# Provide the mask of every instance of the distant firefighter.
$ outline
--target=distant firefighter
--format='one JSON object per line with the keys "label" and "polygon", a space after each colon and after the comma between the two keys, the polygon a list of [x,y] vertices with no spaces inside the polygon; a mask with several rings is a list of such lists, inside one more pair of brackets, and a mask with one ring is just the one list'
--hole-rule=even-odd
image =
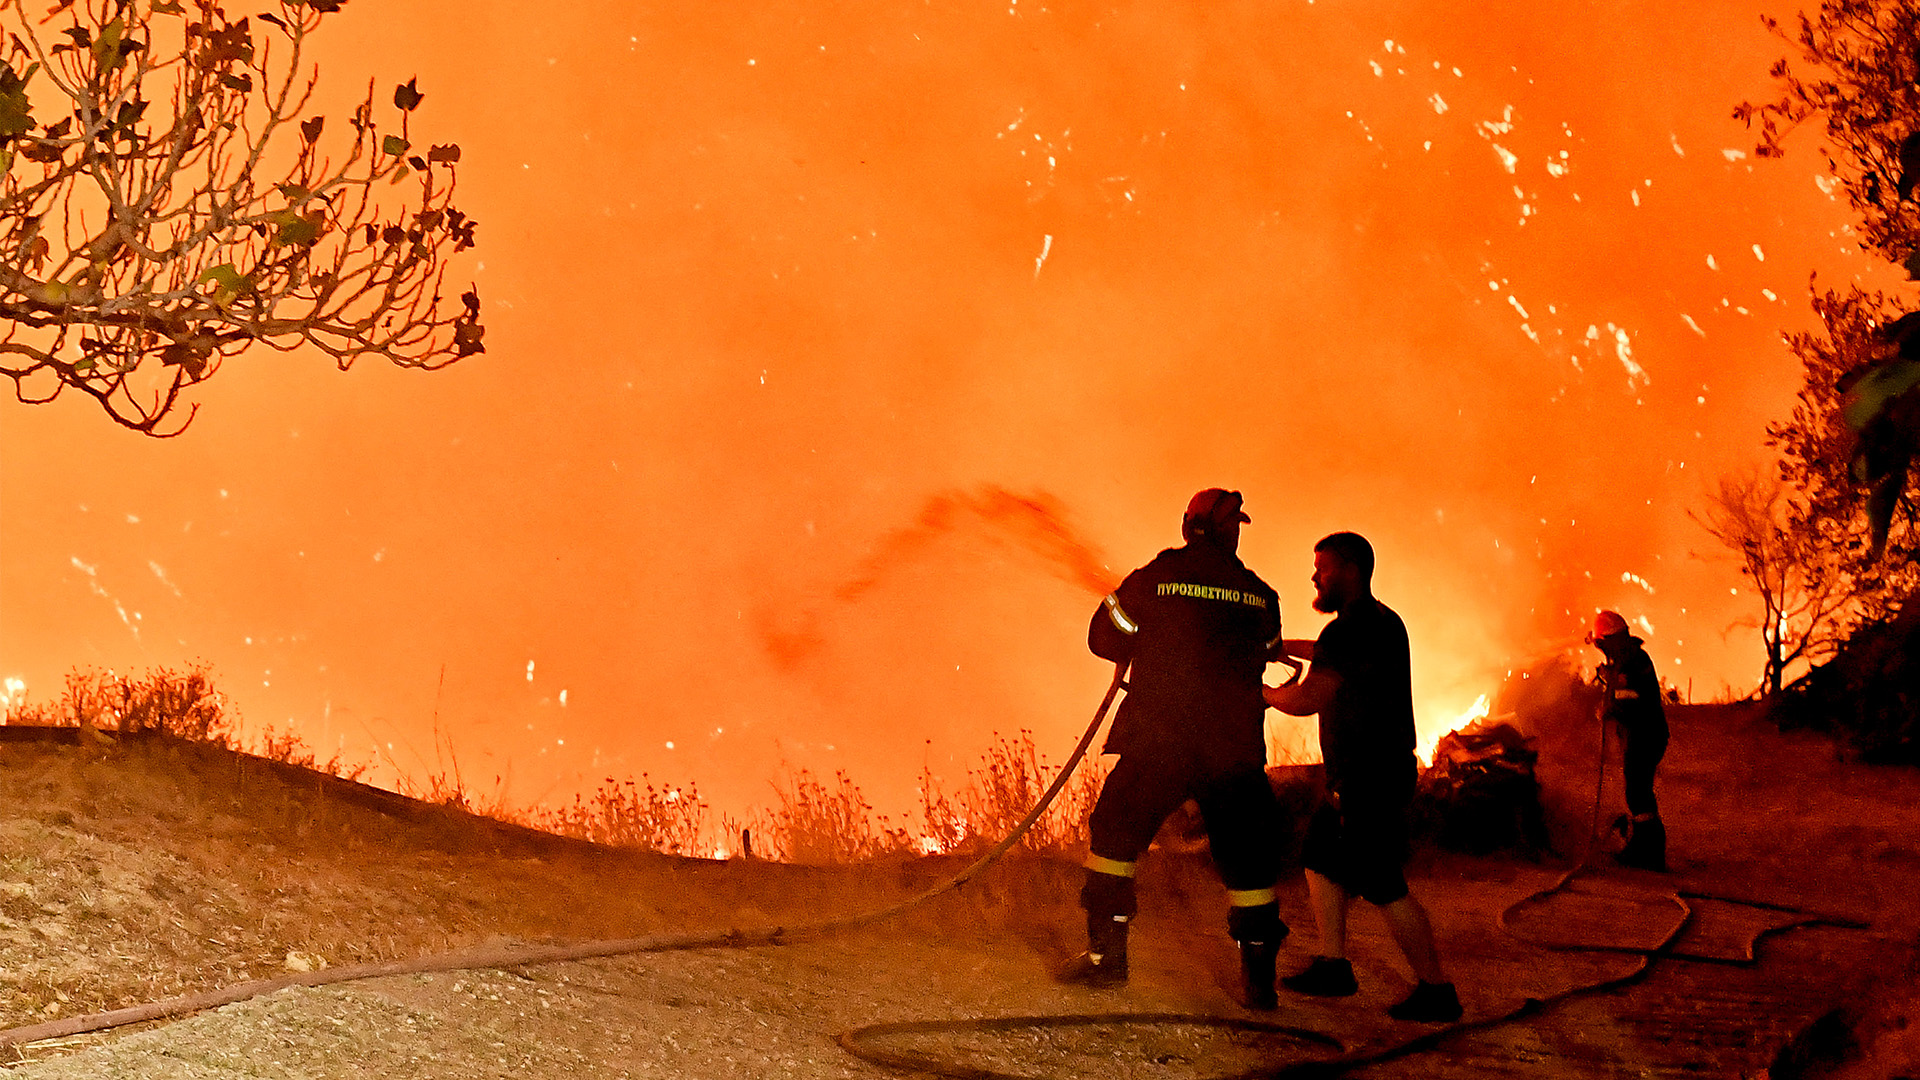
{"label": "distant firefighter", "polygon": [[1456,989],[1443,972],[1427,912],[1411,893],[1402,867],[1408,855],[1408,810],[1417,785],[1416,733],[1412,703],[1409,636],[1401,617],[1371,594],[1375,557],[1371,544],[1357,533],[1337,532],[1320,540],[1314,551],[1315,610],[1336,615],[1314,642],[1288,640],[1284,651],[1312,662],[1305,680],[1265,688],[1265,701],[1286,715],[1317,715],[1328,791],[1309,824],[1302,859],[1321,945],[1307,968],[1281,981],[1295,993],[1331,997],[1353,995],[1359,989],[1345,950],[1349,909],[1355,895],[1377,908],[1418,981],[1410,995],[1387,1010],[1395,1020],[1448,1024],[1463,1015]]}
{"label": "distant firefighter", "polygon": [[1279,917],[1276,897],[1278,808],[1265,774],[1263,671],[1281,652],[1279,596],[1236,557],[1241,523],[1249,521],[1240,492],[1209,488],[1194,495],[1181,522],[1185,546],[1166,550],[1127,577],[1094,614],[1089,631],[1090,650],[1106,659],[1130,665],[1129,687],[1104,750],[1119,755],[1092,810],[1090,854],[1081,900],[1087,914],[1089,948],[1058,975],[1066,983],[1112,988],[1128,981],[1128,927],[1136,911],[1136,863],[1165,819],[1190,798],[1199,805],[1216,867],[1229,893],[1228,933],[1239,943],[1250,1008],[1275,1008],[1275,958],[1288,929]]}
{"label": "distant firefighter", "polygon": [[1623,746],[1625,796],[1629,812],[1626,847],[1615,857],[1622,865],[1659,871],[1666,871],[1666,835],[1654,791],[1654,777],[1668,745],[1669,733],[1658,676],[1640,638],[1630,634],[1625,619],[1615,611],[1603,610],[1596,615],[1588,641],[1604,654],[1606,661],[1595,670],[1601,693],[1600,715],[1602,722],[1613,722],[1620,732]]}

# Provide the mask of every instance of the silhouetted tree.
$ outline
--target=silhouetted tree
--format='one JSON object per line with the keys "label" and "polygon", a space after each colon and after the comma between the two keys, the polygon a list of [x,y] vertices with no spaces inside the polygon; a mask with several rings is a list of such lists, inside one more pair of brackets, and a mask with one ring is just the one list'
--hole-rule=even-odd
{"label": "silhouetted tree", "polygon": [[344,370],[358,357],[373,354],[403,367],[434,368],[483,350],[478,295],[470,289],[451,302],[442,295],[446,257],[473,246],[475,223],[452,205],[459,148],[453,144],[415,147],[408,123],[423,97],[413,80],[395,89],[389,126],[379,126],[372,87],[342,124],[308,114],[318,72],[302,60],[307,38],[346,0],[276,0],[271,11],[231,20],[217,0],[61,0],[40,16],[21,0],[0,0],[0,24],[7,32],[0,67],[0,368],[24,403],[46,403],[68,389],[91,395],[118,423],[154,436],[179,434],[195,410],[180,411],[182,390],[213,377],[224,359],[253,346],[318,349]]}
{"label": "silhouetted tree", "polygon": [[1787,486],[1775,472],[1755,469],[1722,477],[1700,514],[1692,515],[1712,537],[1736,554],[1742,571],[1761,603],[1762,612],[1752,624],[1760,630],[1766,654],[1763,687],[1776,695],[1782,688],[1786,671],[1798,663],[1815,664],[1833,655],[1843,637],[1845,618],[1852,606],[1848,579],[1820,547],[1825,541],[1823,524],[1810,516],[1807,504],[1789,497]]}

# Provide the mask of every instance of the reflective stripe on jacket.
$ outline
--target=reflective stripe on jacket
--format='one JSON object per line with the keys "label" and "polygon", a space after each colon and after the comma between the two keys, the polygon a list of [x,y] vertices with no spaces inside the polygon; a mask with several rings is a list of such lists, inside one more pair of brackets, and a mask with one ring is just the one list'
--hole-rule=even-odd
{"label": "reflective stripe on jacket", "polygon": [[1629,636],[1627,644],[1616,658],[1609,655],[1609,662],[1598,667],[1597,672],[1602,695],[1601,712],[1603,717],[1635,731],[1665,730],[1667,726],[1660,684],[1653,662],[1644,649],[1642,639]]}
{"label": "reflective stripe on jacket", "polygon": [[1088,631],[1092,652],[1112,661],[1131,661],[1128,689],[1105,748],[1110,753],[1190,751],[1221,765],[1264,761],[1262,678],[1266,664],[1280,654],[1281,625],[1278,594],[1230,552],[1202,540],[1165,551],[1131,575],[1095,610]]}

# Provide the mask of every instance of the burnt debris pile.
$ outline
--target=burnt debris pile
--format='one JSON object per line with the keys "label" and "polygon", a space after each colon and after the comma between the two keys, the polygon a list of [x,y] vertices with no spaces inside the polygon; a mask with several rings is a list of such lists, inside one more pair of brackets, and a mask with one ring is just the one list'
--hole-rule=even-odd
{"label": "burnt debris pile", "polygon": [[1484,722],[1444,735],[1436,746],[1432,766],[1422,772],[1419,783],[1418,813],[1441,846],[1474,854],[1511,850],[1536,857],[1551,850],[1540,797],[1540,785],[1534,770],[1539,757],[1531,741],[1509,722]]}

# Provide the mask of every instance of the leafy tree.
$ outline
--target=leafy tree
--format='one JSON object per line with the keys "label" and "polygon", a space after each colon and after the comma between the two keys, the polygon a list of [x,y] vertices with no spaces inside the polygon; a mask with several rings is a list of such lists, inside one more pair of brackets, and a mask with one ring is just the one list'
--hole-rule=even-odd
{"label": "leafy tree", "polygon": [[[1920,135],[1920,0],[1825,0],[1815,12],[1802,14],[1791,34],[1769,17],[1764,24],[1797,47],[1806,74],[1785,58],[1770,70],[1781,88],[1777,100],[1737,105],[1733,116],[1758,127],[1757,155],[1784,156],[1783,139],[1805,123],[1823,122],[1827,165],[1860,221],[1855,233],[1863,250],[1906,268],[1911,279],[1920,279]],[[1826,336],[1794,335],[1788,343],[1805,368],[1806,382],[1793,418],[1769,431],[1784,457],[1787,478],[1846,531],[1856,530],[1865,514],[1868,562],[1878,560],[1897,527],[1903,525],[1910,542],[1893,550],[1912,562],[1913,505],[1904,498],[1920,448],[1920,320],[1902,321],[1902,300],[1858,289],[1815,296]],[[1845,489],[1856,493],[1850,501],[1828,498]],[[1863,488],[1869,493],[1863,506],[1857,494]]]}
{"label": "leafy tree", "polygon": [[1825,0],[1816,12],[1801,14],[1791,34],[1772,17],[1761,17],[1767,28],[1796,46],[1809,74],[1805,76],[1787,59],[1778,60],[1769,71],[1779,84],[1780,96],[1772,102],[1739,104],[1733,117],[1758,126],[1757,156],[1784,157],[1783,139],[1805,123],[1824,122],[1827,165],[1862,222],[1859,234],[1862,247],[1902,264],[1920,248],[1920,207],[1911,200],[1915,179],[1907,168],[1919,148],[1908,143],[1920,111],[1920,4],[1910,0]]}
{"label": "leafy tree", "polygon": [[415,144],[409,122],[424,96],[411,79],[376,111],[373,86],[341,125],[308,111],[319,73],[302,59],[307,38],[347,0],[277,0],[272,11],[231,20],[217,0],[60,0],[43,15],[29,13],[25,0],[0,0],[0,24],[7,32],[0,60],[0,368],[24,403],[44,403],[71,389],[89,395],[118,423],[150,435],[171,436],[184,429],[198,406],[183,405],[182,391],[215,375],[223,360],[253,346],[318,349],[344,370],[364,354],[427,370],[484,351],[479,298],[471,288],[450,302],[442,291],[447,258],[474,245],[476,223],[453,206],[459,146]]}
{"label": "leafy tree", "polygon": [[1805,534],[1804,557],[1817,560],[1843,581],[1866,619],[1884,618],[1893,602],[1920,583],[1920,518],[1912,501],[1890,498],[1880,506],[1887,516],[1876,523],[1871,512],[1886,483],[1869,487],[1869,500],[1862,502],[1860,489],[1871,480],[1865,459],[1870,445],[1844,421],[1853,379],[1887,353],[1890,328],[1900,324],[1894,298],[1852,286],[1844,293],[1815,294],[1813,307],[1821,322],[1821,330],[1787,335],[1788,348],[1802,364],[1803,384],[1789,419],[1768,425],[1768,444],[1780,454],[1780,476],[1794,494],[1794,527]]}

